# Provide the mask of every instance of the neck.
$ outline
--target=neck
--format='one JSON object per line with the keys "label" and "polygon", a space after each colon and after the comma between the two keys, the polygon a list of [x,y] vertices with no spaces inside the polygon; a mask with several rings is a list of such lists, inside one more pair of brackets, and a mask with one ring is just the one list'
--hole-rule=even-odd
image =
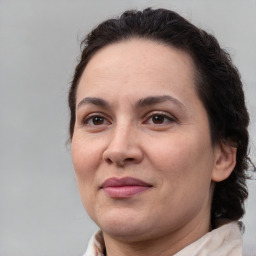
{"label": "neck", "polygon": [[110,236],[105,233],[103,233],[106,246],[107,256],[126,256],[130,255],[143,256],[156,256],[154,255],[163,256],[168,256],[173,255],[183,249],[183,248],[197,240],[208,232],[210,231],[210,219],[208,222],[204,220],[199,220],[199,221],[185,225],[180,229],[168,234],[164,234],[161,236],[143,240],[139,241],[132,241],[132,237],[131,239],[123,238],[125,239],[119,239],[115,237]]}

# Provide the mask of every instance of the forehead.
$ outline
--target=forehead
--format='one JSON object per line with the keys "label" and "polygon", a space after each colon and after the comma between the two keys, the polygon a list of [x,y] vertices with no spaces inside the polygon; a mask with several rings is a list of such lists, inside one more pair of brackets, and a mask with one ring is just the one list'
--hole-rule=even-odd
{"label": "forehead", "polygon": [[154,90],[158,91],[171,86],[176,88],[182,90],[187,86],[194,90],[195,78],[195,65],[190,55],[183,51],[156,41],[145,39],[132,39],[108,45],[96,52],[87,65],[82,75],[78,88],[78,98],[80,91],[87,92],[93,91],[104,92],[106,88],[110,89],[117,86],[121,90],[129,91],[131,89],[133,92],[139,90],[139,88],[150,89],[154,94]]}

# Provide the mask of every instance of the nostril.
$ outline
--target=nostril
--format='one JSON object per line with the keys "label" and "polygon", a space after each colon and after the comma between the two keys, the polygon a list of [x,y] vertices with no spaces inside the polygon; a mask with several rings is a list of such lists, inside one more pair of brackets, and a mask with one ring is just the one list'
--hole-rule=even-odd
{"label": "nostril", "polygon": [[125,148],[122,150],[118,150],[112,147],[113,148],[109,147],[104,151],[102,156],[104,161],[109,165],[114,164],[120,166],[124,166],[127,164],[138,163],[142,160],[143,156],[143,154],[140,149],[134,147],[132,148]]}
{"label": "nostril", "polygon": [[123,166],[127,163],[130,163],[134,161],[136,159],[132,158],[118,159],[113,160],[110,158],[106,158],[105,160],[107,164],[112,164],[114,163],[118,165],[119,166]]}
{"label": "nostril", "polygon": [[126,158],[125,161],[129,162],[134,161],[134,158]]}
{"label": "nostril", "polygon": [[113,162],[111,159],[107,158],[106,161],[108,164],[112,164]]}

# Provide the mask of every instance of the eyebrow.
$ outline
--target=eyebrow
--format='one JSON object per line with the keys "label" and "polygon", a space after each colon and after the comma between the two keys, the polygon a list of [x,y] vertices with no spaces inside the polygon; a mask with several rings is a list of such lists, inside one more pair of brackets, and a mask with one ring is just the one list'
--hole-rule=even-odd
{"label": "eyebrow", "polygon": [[85,98],[79,102],[79,105],[78,103],[77,108],[81,107],[83,105],[90,104],[95,105],[106,108],[106,107],[110,107],[110,104],[106,101],[104,99],[93,97],[87,97]]}
{"label": "eyebrow", "polygon": [[[161,96],[151,96],[141,99],[138,100],[135,105],[135,108],[141,108],[152,105],[167,102],[165,101],[169,101],[177,105],[182,108],[185,108],[184,104],[182,103],[177,99],[171,96],[167,95],[163,95]],[[108,102],[101,98],[93,97],[87,97],[82,100],[81,100],[77,106],[77,108],[81,107],[83,105],[90,104],[98,106],[105,108],[110,108],[110,104]]]}
{"label": "eyebrow", "polygon": [[182,103],[177,99],[171,96],[167,95],[164,95],[160,96],[151,96],[141,99],[137,102],[135,106],[140,108],[156,104],[162,103],[168,101],[169,101],[177,105],[182,108],[185,108],[184,104]]}

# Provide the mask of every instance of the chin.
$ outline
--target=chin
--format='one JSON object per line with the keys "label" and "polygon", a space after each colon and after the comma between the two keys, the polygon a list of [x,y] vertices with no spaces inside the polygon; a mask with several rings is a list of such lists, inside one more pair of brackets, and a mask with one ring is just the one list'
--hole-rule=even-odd
{"label": "chin", "polygon": [[123,210],[117,209],[115,210],[111,210],[104,214],[104,216],[100,216],[95,220],[94,220],[99,227],[102,231],[110,236],[117,237],[117,238],[122,240],[123,239],[130,241],[134,239],[136,237],[140,237],[144,236],[147,232],[149,228],[148,226],[147,228],[147,218],[145,215],[144,217],[139,214],[135,211]]}

